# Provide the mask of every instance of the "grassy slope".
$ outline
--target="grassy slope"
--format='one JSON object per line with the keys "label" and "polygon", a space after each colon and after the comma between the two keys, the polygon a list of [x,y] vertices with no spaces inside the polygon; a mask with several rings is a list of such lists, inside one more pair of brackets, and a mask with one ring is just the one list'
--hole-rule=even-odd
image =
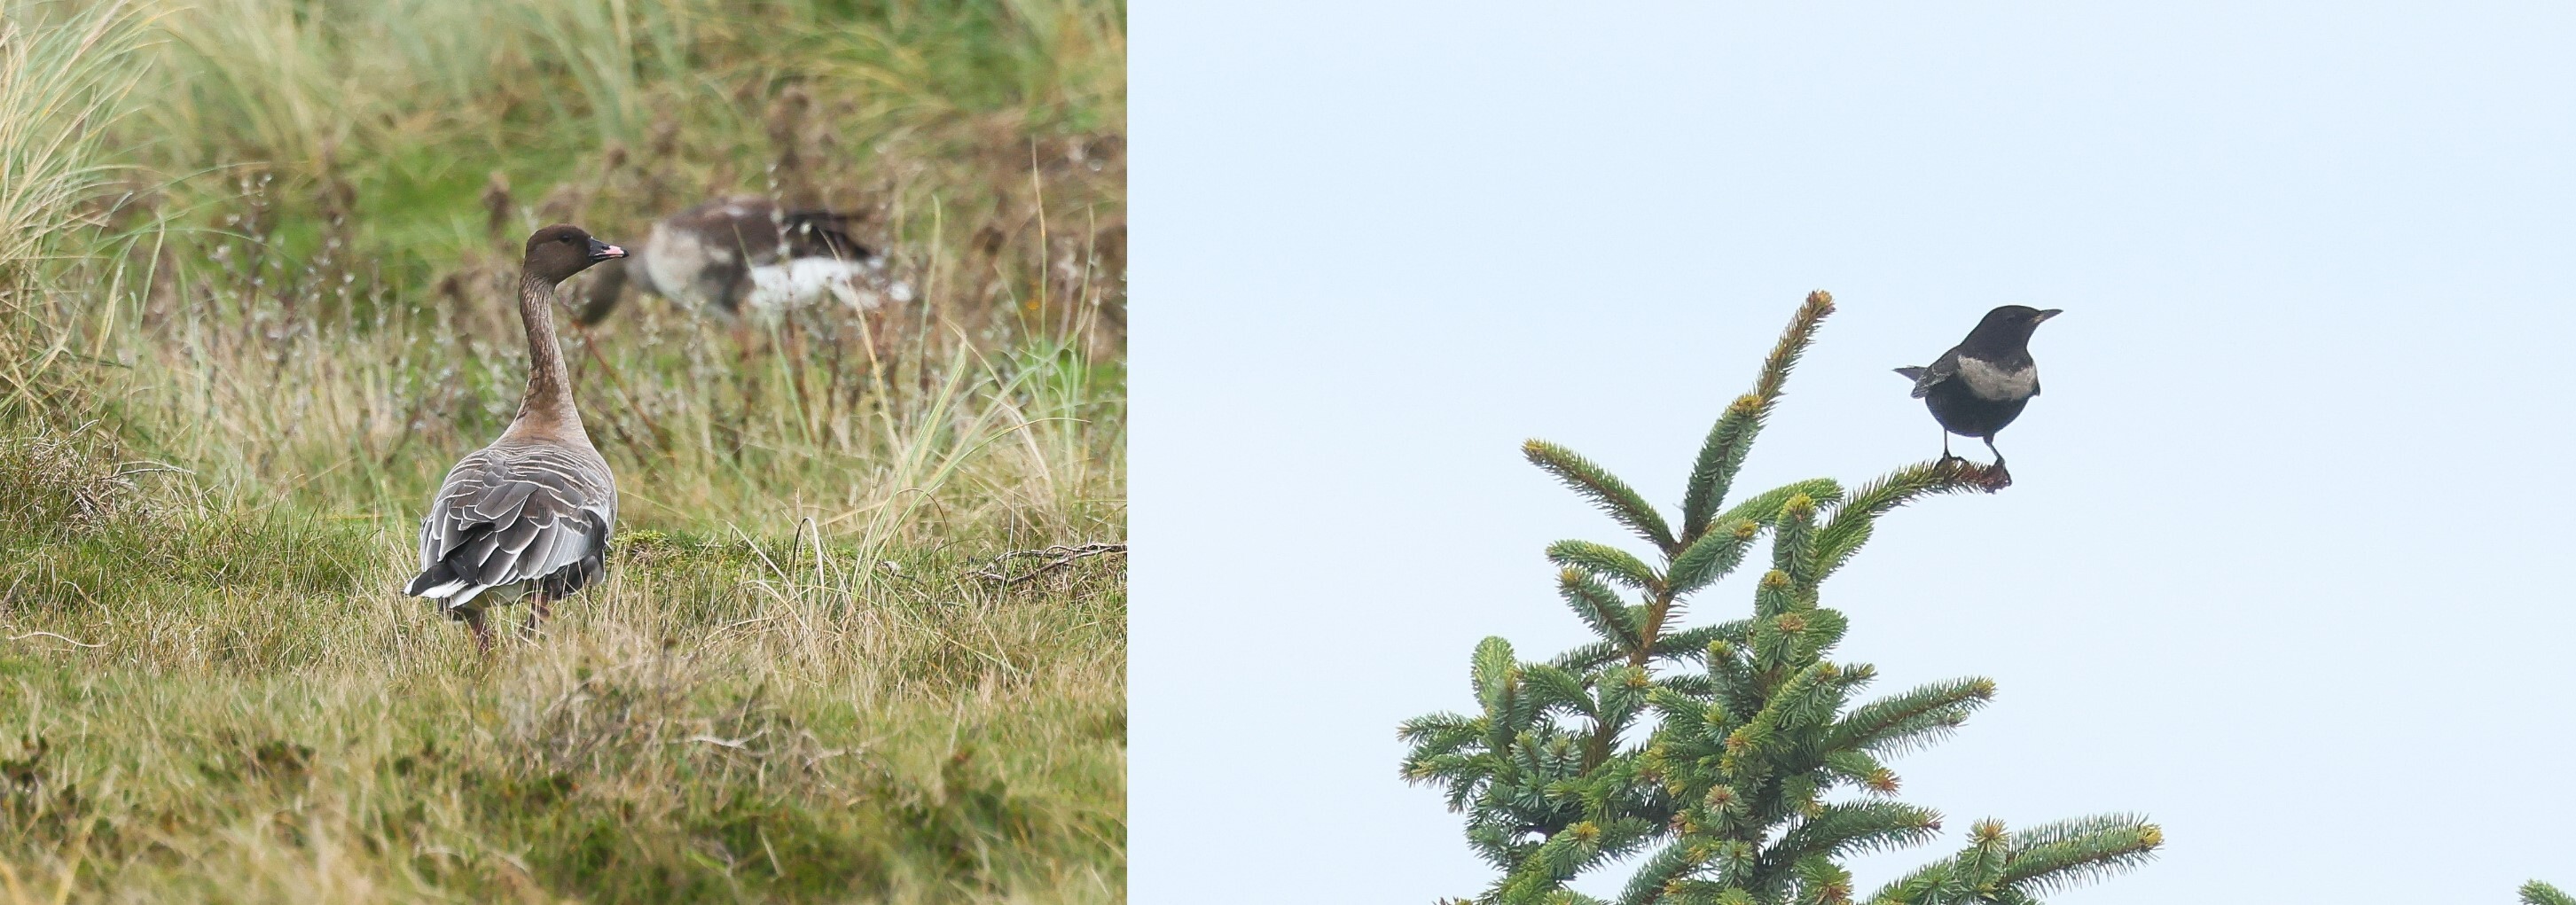
{"label": "grassy slope", "polygon": [[[0,262],[8,281],[0,411],[0,652],[0,898],[128,901],[1115,901],[1123,898],[1124,578],[1119,557],[1090,558],[1007,588],[970,574],[994,552],[1123,537],[1123,9],[1094,3],[400,3],[383,6],[220,0],[138,5],[140,51],[94,58],[104,85],[135,79],[124,118],[94,138],[105,161],[135,166],[83,182],[82,202],[34,212],[88,223],[56,246]],[[515,403],[521,358],[504,288],[515,239],[540,222],[571,218],[614,240],[711,191],[769,192],[861,211],[923,300],[876,316],[825,311],[739,334],[645,299],[571,345],[586,420],[621,479],[623,527],[608,583],[561,607],[546,632],[479,661],[457,628],[398,594],[419,509],[446,464],[496,433]],[[77,9],[18,3],[18,21],[77,25]]]}

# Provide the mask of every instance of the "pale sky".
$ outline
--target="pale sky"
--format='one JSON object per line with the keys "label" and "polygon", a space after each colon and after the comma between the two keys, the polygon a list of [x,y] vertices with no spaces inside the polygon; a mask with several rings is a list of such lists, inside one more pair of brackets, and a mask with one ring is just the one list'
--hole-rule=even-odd
{"label": "pale sky", "polygon": [[[1563,537],[1625,543],[1620,530],[1518,457],[1520,440],[1542,436],[1595,458],[1671,508],[1699,440],[1810,288],[1840,301],[1738,486],[1827,475],[1851,483],[1938,453],[1936,428],[1890,367],[1928,362],[1999,303],[2065,308],[2032,343],[2047,391],[2001,439],[2020,484],[1994,496],[1936,498],[1894,514],[1823,598],[1854,621],[1837,659],[1877,664],[1882,692],[1966,674],[1995,678],[2001,696],[1946,743],[1895,761],[1907,800],[1944,810],[1952,830],[1937,844],[1860,862],[1862,890],[1953,849],[1975,818],[2031,823],[2109,811],[2149,814],[2170,840],[2156,864],[2051,902],[2506,902],[2533,877],[2575,888],[2576,600],[2566,587],[2576,242],[2576,12],[2551,4],[1812,4],[1720,11],[1705,4],[1392,4],[1306,1],[1134,7],[1131,898],[1138,903],[1396,902],[1476,894],[1490,880],[1437,791],[1400,782],[1395,724],[1423,712],[1470,709],[1468,654],[1488,634],[1542,659],[1589,637],[1556,599],[1543,546]],[[1697,597],[1695,625],[1750,609],[1742,577]],[[1622,871],[1577,887],[1615,893]]]}

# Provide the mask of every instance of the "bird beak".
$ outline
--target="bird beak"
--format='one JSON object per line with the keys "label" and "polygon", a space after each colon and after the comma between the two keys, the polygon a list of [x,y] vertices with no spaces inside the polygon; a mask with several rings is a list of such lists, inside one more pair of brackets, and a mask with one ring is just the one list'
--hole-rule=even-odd
{"label": "bird beak", "polygon": [[590,260],[596,262],[627,256],[627,252],[618,246],[609,244],[593,239],[591,243]]}
{"label": "bird beak", "polygon": [[2034,324],[2046,321],[2062,313],[2062,309],[2046,309],[2038,312],[2033,319]]}

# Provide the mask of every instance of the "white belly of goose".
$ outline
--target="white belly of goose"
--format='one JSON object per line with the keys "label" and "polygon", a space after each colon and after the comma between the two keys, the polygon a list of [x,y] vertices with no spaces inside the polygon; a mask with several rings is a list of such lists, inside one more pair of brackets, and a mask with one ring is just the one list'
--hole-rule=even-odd
{"label": "white belly of goose", "polygon": [[905,282],[884,280],[884,264],[879,258],[860,261],[825,258],[796,258],[781,263],[754,267],[749,270],[750,287],[743,300],[746,310],[769,312],[808,307],[830,298],[859,311],[872,310],[890,300],[899,304],[911,300],[911,289]]}
{"label": "white belly of goose", "polygon": [[2035,394],[2038,385],[2035,365],[2009,371],[1988,362],[1964,356],[1959,357],[1958,372],[1959,378],[1976,397],[1992,401],[2013,401],[2025,399]]}

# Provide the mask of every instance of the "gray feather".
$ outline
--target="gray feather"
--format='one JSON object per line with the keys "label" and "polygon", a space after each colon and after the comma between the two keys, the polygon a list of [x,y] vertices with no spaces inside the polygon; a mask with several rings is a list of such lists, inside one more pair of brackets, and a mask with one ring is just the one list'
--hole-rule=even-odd
{"label": "gray feather", "polygon": [[530,584],[553,596],[577,590],[599,576],[616,505],[613,477],[596,451],[584,445],[504,440],[465,457],[449,474],[423,523],[420,541],[421,573],[408,592],[440,599],[449,607],[460,607],[490,588]]}
{"label": "gray feather", "polygon": [[1911,367],[1899,368],[1895,371],[1914,382],[1910,394],[1911,398],[1924,398],[1933,387],[1955,375],[1958,368],[1958,354],[1954,348],[1927,367]]}

